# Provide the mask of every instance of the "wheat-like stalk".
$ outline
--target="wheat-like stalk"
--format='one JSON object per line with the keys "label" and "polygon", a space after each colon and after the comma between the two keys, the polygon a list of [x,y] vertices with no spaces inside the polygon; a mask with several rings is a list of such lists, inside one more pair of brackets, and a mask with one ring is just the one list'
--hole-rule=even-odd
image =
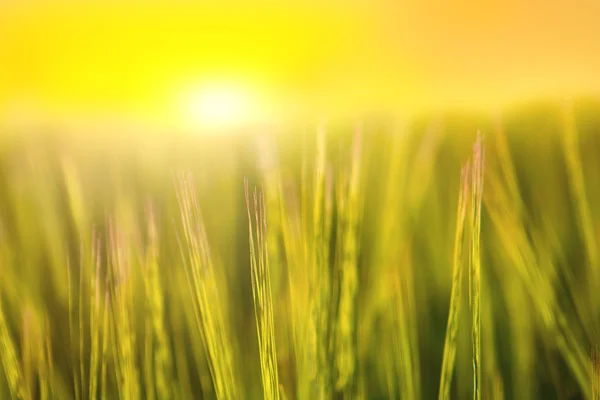
{"label": "wheat-like stalk", "polygon": [[325,206],[327,193],[325,184],[327,159],[326,154],[326,137],[324,128],[320,128],[317,134],[316,156],[314,173],[313,190],[312,216],[311,269],[310,286],[312,294],[310,299],[314,341],[314,352],[316,356],[316,371],[314,379],[314,395],[316,399],[327,399],[331,397],[331,382],[332,376],[329,347],[330,323],[331,277],[331,269],[329,261],[326,257],[329,244],[325,241],[327,236],[328,219],[332,217],[328,214]]}
{"label": "wheat-like stalk", "polygon": [[181,172],[177,178],[176,184],[177,194],[181,215],[185,242],[181,244],[182,257],[184,257],[187,280],[193,296],[193,306],[198,330],[207,353],[209,366],[217,398],[225,400],[241,398],[239,381],[235,378],[233,354],[226,323],[221,309],[217,284],[199,206],[196,197],[194,184],[190,173]]}
{"label": "wheat-like stalk", "polygon": [[471,216],[471,236],[470,245],[471,249],[470,258],[470,296],[472,312],[472,333],[474,380],[474,400],[481,400],[481,248],[480,250],[481,242],[480,236],[481,228],[481,210],[483,191],[484,172],[485,164],[485,152],[482,134],[478,134],[473,150],[473,161],[471,175],[471,189],[472,193]]}
{"label": "wheat-like stalk", "polygon": [[[247,180],[245,182],[245,192],[248,216],[252,287],[255,311],[255,315],[258,337],[259,352],[264,398],[268,400],[278,400],[280,396],[279,378],[277,367],[277,353],[276,349],[271,282],[267,236],[266,206],[262,195],[254,191],[252,204],[250,199]],[[254,225],[252,221],[252,208],[254,215]]]}
{"label": "wheat-like stalk", "polygon": [[147,230],[148,242],[144,263],[144,279],[145,293],[148,304],[146,339],[148,348],[147,371],[149,381],[153,383],[147,389],[153,392],[155,386],[158,400],[164,400],[172,398],[172,367],[171,362],[172,358],[167,331],[164,320],[164,290],[160,281],[158,258],[159,240],[153,207],[147,207],[148,226]]}
{"label": "wheat-like stalk", "polygon": [[119,395],[122,399],[133,400],[139,399],[141,394],[140,389],[137,348],[137,342],[134,313],[134,279],[131,261],[121,232],[115,224],[111,223],[109,236],[110,250],[111,284],[111,295],[112,303],[111,313],[113,321],[113,329],[114,333],[113,340]]}
{"label": "wheat-like stalk", "polygon": [[600,400],[600,352],[597,345],[596,348],[591,350],[591,358],[590,362],[591,372],[591,386],[592,400]]}
{"label": "wheat-like stalk", "polygon": [[343,393],[346,398],[354,398],[354,384],[356,376],[357,352],[357,332],[359,271],[358,266],[359,244],[359,228],[361,216],[361,150],[361,131],[357,130],[352,148],[351,163],[347,174],[342,181],[344,185],[340,188],[338,198],[338,215],[340,229],[337,233],[339,236],[341,256],[338,264],[339,306],[336,323],[335,354],[335,362],[336,372],[335,389]]}
{"label": "wheat-like stalk", "polygon": [[457,334],[459,319],[460,307],[462,274],[463,268],[462,251],[463,245],[469,188],[470,165],[468,162],[465,167],[461,170],[457,214],[457,220],[455,232],[452,283],[449,312],[445,340],[440,383],[439,394],[439,399],[449,399],[456,354],[457,340]]}

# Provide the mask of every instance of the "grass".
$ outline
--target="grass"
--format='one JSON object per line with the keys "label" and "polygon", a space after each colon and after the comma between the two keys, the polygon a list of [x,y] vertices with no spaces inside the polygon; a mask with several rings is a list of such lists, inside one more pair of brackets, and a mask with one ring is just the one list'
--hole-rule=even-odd
{"label": "grass", "polygon": [[448,115],[401,125],[364,125],[348,129],[329,126],[301,132],[301,140],[287,134],[237,137],[147,137],[103,143],[91,138],[61,136],[4,141],[0,150],[0,280],[0,398],[45,399],[147,398],[264,399],[576,398],[597,399],[600,392],[597,344],[600,331],[598,256],[600,183],[594,178],[600,152],[598,106],[582,103],[567,108],[549,105],[495,118]]}
{"label": "grass", "polygon": [[264,199],[254,191],[253,197],[254,225],[255,235],[253,231],[252,214],[252,205],[249,195],[246,181],[245,192],[248,212],[250,253],[253,298],[255,309],[256,327],[258,334],[258,344],[260,357],[261,375],[265,399],[280,399],[280,391],[277,364],[277,356],[273,312],[273,302],[272,297],[267,234],[266,209]]}
{"label": "grass", "polygon": [[17,357],[14,340],[12,338],[8,329],[7,322],[2,311],[0,309],[0,341],[2,348],[2,362],[6,376],[9,392],[8,394],[15,398],[21,399],[26,397],[26,390],[24,384],[24,378],[20,363]]}
{"label": "grass", "polygon": [[233,353],[227,328],[226,318],[220,305],[221,300],[212,259],[210,253],[200,211],[196,200],[194,184],[189,174],[181,173],[178,178],[178,197],[180,206],[185,237],[185,244],[180,245],[186,261],[186,274],[190,290],[194,298],[193,302],[198,332],[207,351],[209,368],[214,386],[215,395],[219,399],[235,399],[240,397],[240,390],[233,366]]}
{"label": "grass", "polygon": [[458,203],[457,218],[454,251],[452,281],[452,288],[444,348],[441,377],[439,389],[439,399],[445,399],[450,398],[451,385],[455,364],[457,341],[457,332],[459,323],[460,305],[461,300],[463,267],[462,252],[464,238],[465,224],[469,186],[470,165],[468,162],[461,171],[460,188]]}

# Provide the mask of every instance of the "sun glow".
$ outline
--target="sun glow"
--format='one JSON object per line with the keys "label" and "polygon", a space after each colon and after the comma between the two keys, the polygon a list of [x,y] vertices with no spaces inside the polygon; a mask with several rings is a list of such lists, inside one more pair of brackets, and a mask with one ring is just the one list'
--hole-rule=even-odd
{"label": "sun glow", "polygon": [[265,102],[259,91],[248,86],[233,82],[212,82],[212,83],[199,86],[187,91],[180,105],[180,119],[186,129],[203,132],[213,132],[238,129],[268,121],[271,116]]}
{"label": "sun glow", "polygon": [[452,107],[495,110],[530,98],[562,96],[566,93],[600,95],[600,26],[594,17],[600,13],[600,3],[595,0],[580,0],[566,7],[564,1],[522,2],[515,0],[491,0],[483,6],[474,0],[463,0],[456,3],[439,0],[409,1],[376,0],[352,2],[322,2],[312,1],[288,2],[227,0],[223,2],[154,1],[151,5],[137,1],[105,2],[40,1],[0,2],[0,118],[30,99],[48,119],[83,119],[88,115],[121,115],[153,125],[184,125],[197,131],[242,126],[266,119],[270,122],[273,116],[286,121],[320,118],[353,118],[366,113],[407,115]]}

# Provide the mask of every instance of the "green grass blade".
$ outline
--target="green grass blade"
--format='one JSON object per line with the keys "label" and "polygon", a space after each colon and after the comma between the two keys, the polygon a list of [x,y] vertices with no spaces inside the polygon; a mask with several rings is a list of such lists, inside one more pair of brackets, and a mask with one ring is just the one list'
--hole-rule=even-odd
{"label": "green grass blade", "polygon": [[278,400],[280,396],[279,377],[277,367],[277,356],[273,312],[273,307],[267,238],[266,205],[262,196],[257,194],[255,189],[253,197],[254,229],[252,222],[252,204],[250,200],[247,180],[245,182],[245,193],[248,217],[251,270],[252,286],[259,351],[264,398],[268,400]]}
{"label": "green grass blade", "polygon": [[481,230],[481,210],[483,191],[483,186],[485,163],[485,152],[482,135],[478,134],[473,153],[473,165],[471,173],[472,181],[471,187],[472,195],[472,214],[470,267],[470,294],[472,313],[472,331],[474,382],[474,400],[481,400],[481,252],[480,248],[481,244],[480,234]]}
{"label": "green grass blade", "polygon": [[200,211],[191,174],[181,172],[177,180],[176,185],[186,246],[182,251],[185,262],[188,281],[194,297],[195,312],[199,331],[208,354],[209,365],[217,398],[225,400],[241,398],[241,390],[234,371],[234,356],[224,315],[220,306],[220,302],[215,275]]}
{"label": "green grass blade", "polygon": [[339,284],[340,290],[336,329],[336,347],[335,358],[336,374],[335,389],[343,394],[346,399],[354,398],[357,358],[357,339],[358,295],[359,275],[358,266],[359,244],[359,229],[361,214],[360,184],[361,176],[361,132],[357,131],[354,138],[350,167],[347,175],[341,181],[344,185],[338,198],[338,215],[341,229],[338,233],[341,243],[341,260],[339,264]]}
{"label": "green grass blade", "polygon": [[469,189],[470,163],[468,163],[461,171],[457,215],[457,220],[455,234],[453,264],[452,285],[448,318],[445,340],[439,391],[438,399],[450,399],[450,394],[456,354],[458,322],[459,324],[462,273],[463,268],[462,251]]}

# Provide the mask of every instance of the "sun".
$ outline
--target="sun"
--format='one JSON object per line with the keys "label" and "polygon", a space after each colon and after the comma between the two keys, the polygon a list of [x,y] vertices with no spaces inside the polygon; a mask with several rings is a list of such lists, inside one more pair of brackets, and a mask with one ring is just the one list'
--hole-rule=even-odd
{"label": "sun", "polygon": [[257,90],[253,90],[250,86],[232,82],[213,82],[187,90],[181,102],[181,120],[186,128],[200,132],[218,132],[243,128],[265,121],[269,118],[264,100]]}

